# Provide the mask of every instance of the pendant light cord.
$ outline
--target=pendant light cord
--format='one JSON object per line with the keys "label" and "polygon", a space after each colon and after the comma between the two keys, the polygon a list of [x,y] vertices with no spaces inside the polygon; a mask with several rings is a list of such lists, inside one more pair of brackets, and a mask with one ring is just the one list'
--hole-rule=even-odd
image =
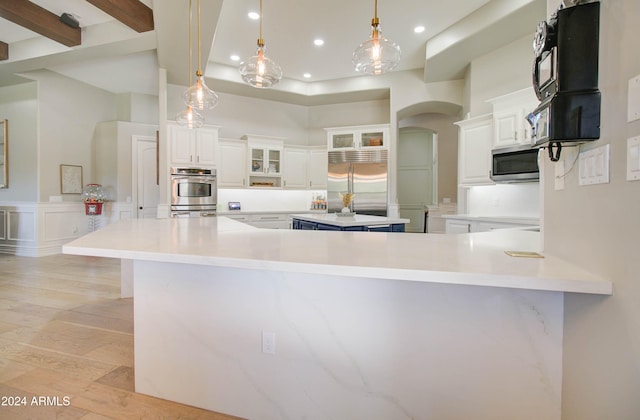
{"label": "pendant light cord", "polygon": [[259,12],[260,16],[259,21],[259,33],[258,46],[262,47],[264,46],[264,42],[262,36],[262,0],[260,0],[259,5],[260,9]]}
{"label": "pendant light cord", "polygon": [[201,46],[200,25],[200,0],[197,0],[197,40],[198,46],[197,44],[198,52],[198,60],[197,76],[201,76],[201,55],[200,57],[201,51]]}

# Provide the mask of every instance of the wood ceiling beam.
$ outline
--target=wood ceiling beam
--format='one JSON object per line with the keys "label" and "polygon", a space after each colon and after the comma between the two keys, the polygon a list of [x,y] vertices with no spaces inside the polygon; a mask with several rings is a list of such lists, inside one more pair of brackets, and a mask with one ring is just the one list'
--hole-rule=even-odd
{"label": "wood ceiling beam", "polygon": [[91,4],[138,32],[146,32],[154,29],[153,10],[138,0],[86,0]]}
{"label": "wood ceiling beam", "polygon": [[0,42],[0,61],[5,60],[7,60],[9,56],[8,53],[8,44],[1,41]]}
{"label": "wood ceiling beam", "polygon": [[58,16],[39,6],[26,0],[16,0],[14,1],[0,1],[0,17],[38,33],[53,40],[69,47],[77,46],[81,44],[81,32],[80,28],[72,28],[62,23]]}

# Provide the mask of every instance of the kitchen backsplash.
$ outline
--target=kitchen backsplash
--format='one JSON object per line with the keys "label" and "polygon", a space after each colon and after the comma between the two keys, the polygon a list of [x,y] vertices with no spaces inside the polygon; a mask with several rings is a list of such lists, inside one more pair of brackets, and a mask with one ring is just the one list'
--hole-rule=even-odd
{"label": "kitchen backsplash", "polygon": [[265,211],[307,211],[311,209],[312,201],[319,195],[326,196],[326,190],[284,190],[280,189],[276,190],[260,189],[218,189],[218,212],[228,212],[228,202],[241,202],[241,211],[258,212]]}
{"label": "kitchen backsplash", "polygon": [[540,200],[539,183],[533,182],[531,183],[501,184],[486,186],[480,186],[469,188],[468,195],[468,214],[475,216],[505,216],[528,217],[540,217]]}

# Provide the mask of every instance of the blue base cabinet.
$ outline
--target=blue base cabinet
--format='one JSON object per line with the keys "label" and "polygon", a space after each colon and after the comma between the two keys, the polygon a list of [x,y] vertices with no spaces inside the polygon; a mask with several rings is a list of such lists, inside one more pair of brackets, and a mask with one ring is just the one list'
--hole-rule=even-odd
{"label": "blue base cabinet", "polygon": [[383,232],[405,232],[405,224],[398,224],[378,225],[368,226],[364,225],[360,226],[349,226],[343,227],[329,224],[298,219],[294,218],[292,222],[293,229],[302,230],[315,230],[338,231],[360,231]]}

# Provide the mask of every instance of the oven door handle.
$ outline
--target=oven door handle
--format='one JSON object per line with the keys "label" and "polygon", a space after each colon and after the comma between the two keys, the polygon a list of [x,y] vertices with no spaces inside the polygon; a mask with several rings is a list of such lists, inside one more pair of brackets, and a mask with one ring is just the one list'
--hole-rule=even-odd
{"label": "oven door handle", "polygon": [[211,182],[216,180],[216,176],[198,176],[172,175],[171,178],[173,180],[188,180],[196,182]]}

